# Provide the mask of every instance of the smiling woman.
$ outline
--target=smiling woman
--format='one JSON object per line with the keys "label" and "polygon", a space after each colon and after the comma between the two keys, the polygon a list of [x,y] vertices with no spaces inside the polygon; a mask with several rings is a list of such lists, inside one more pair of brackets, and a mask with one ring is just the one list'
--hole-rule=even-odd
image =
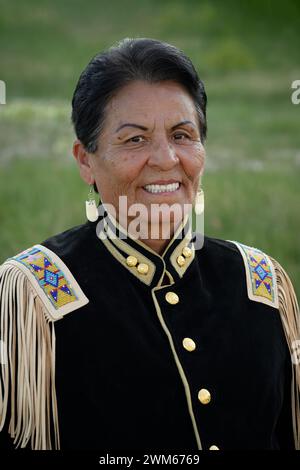
{"label": "smiling woman", "polygon": [[[199,185],[199,180],[204,168],[205,152],[201,139],[201,129],[193,100],[188,92],[182,85],[172,81],[154,82],[154,83],[136,80],[120,89],[106,106],[106,119],[94,153],[88,152],[81,141],[77,140],[74,145],[74,154],[78,162],[81,174],[86,183],[91,184],[95,182],[103,204],[113,206],[120,217],[127,218],[128,225],[134,219],[134,215],[120,214],[119,196],[126,196],[128,207],[141,203],[146,209],[145,226],[141,233],[147,233],[148,237],[139,237],[147,245],[161,254],[169,239],[149,237],[151,227],[153,231],[159,231],[156,225],[169,224],[169,218],[163,221],[155,217],[151,211],[151,205],[165,203],[170,206],[178,204],[177,217],[172,219],[171,233],[174,233],[176,226],[181,220],[185,206],[193,205]],[[130,117],[131,123],[127,122]]]}
{"label": "smiling woman", "polygon": [[[259,250],[239,243],[210,238],[201,233],[202,243],[192,229],[192,218],[203,217],[204,203],[201,181],[205,165],[206,97],[204,86],[189,58],[174,46],[152,39],[127,39],[93,58],[81,75],[74,93],[72,118],[76,135],[73,150],[81,176],[92,191],[87,202],[87,222],[48,239],[7,260],[0,269],[1,320],[0,443],[4,448],[17,446],[39,449],[165,450],[270,449],[300,449],[299,397],[300,375],[297,351],[300,335],[298,306],[292,284],[280,264]],[[99,193],[99,205],[94,199],[93,188]]]}

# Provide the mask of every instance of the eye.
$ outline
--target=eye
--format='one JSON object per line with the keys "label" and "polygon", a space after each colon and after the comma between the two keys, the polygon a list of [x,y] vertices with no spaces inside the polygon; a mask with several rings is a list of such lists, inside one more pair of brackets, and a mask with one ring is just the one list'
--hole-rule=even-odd
{"label": "eye", "polygon": [[140,143],[143,141],[138,139],[144,139],[144,137],[140,135],[137,136],[135,136],[127,140],[126,139],[126,143],[130,142],[133,143]]}
{"label": "eye", "polygon": [[177,141],[184,141],[186,139],[190,139],[190,136],[185,133],[181,132],[179,133],[174,134],[174,139]]}

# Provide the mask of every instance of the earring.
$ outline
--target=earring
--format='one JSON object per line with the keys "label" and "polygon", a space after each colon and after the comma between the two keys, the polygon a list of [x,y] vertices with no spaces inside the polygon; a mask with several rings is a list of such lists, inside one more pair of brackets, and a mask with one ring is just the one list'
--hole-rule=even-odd
{"label": "earring", "polygon": [[94,192],[94,188],[93,184],[91,184],[88,196],[88,200],[86,202],[86,215],[88,220],[92,222],[95,222],[98,218],[99,214],[98,213],[97,205],[96,204]]}
{"label": "earring", "polygon": [[196,216],[197,215],[199,215],[204,212],[204,192],[202,188],[199,188],[196,195],[194,208]]}
{"label": "earring", "polygon": [[195,197],[193,214],[191,222],[192,232],[193,230],[194,236],[193,241],[195,249],[200,249],[203,247],[204,239],[204,192],[202,188],[199,188]]}

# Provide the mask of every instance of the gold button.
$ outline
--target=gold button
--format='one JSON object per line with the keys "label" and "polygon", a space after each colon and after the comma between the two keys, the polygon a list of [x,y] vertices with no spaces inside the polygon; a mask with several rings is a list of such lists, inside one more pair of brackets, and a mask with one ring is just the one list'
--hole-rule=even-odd
{"label": "gold button", "polygon": [[127,265],[131,267],[137,266],[136,265],[138,262],[137,258],[134,256],[128,256],[126,260]]}
{"label": "gold button", "polygon": [[167,292],[165,296],[166,301],[170,304],[174,305],[178,303],[179,302],[179,298],[177,294],[173,292]]}
{"label": "gold button", "polygon": [[183,248],[182,254],[183,254],[185,258],[188,258],[192,256],[192,252],[191,248],[190,248],[187,246]]}
{"label": "gold button", "polygon": [[184,257],[180,255],[180,256],[177,257],[177,263],[180,267],[184,266],[185,262],[185,258]]}
{"label": "gold button", "polygon": [[201,389],[198,393],[198,398],[201,403],[205,405],[209,403],[210,403],[211,399],[211,395],[209,391],[206,389]]}
{"label": "gold button", "polygon": [[219,450],[219,448],[215,445],[213,445],[209,447],[209,450]]}
{"label": "gold button", "polygon": [[195,342],[190,338],[184,338],[183,341],[183,346],[187,351],[191,351],[190,352],[195,350],[196,346]]}
{"label": "gold button", "polygon": [[148,273],[149,267],[148,265],[144,263],[140,263],[137,267],[138,272],[141,274],[147,275],[146,274]]}

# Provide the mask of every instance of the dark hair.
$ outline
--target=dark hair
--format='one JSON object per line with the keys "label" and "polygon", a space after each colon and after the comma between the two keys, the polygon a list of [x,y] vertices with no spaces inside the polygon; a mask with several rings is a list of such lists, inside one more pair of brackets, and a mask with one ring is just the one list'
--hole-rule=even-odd
{"label": "dark hair", "polygon": [[130,82],[137,80],[143,80],[152,83],[167,80],[172,80],[184,86],[193,99],[199,119],[199,123],[201,139],[205,139],[207,130],[206,117],[206,107],[207,99],[204,87],[191,61],[183,52],[172,45],[161,41],[147,38],[126,38],[106,51],[95,56],[89,63],[81,75],[75,89],[72,101],[72,120],[77,138],[81,141],[87,151],[92,153],[96,152],[98,138],[104,125],[106,105],[119,89]]}

